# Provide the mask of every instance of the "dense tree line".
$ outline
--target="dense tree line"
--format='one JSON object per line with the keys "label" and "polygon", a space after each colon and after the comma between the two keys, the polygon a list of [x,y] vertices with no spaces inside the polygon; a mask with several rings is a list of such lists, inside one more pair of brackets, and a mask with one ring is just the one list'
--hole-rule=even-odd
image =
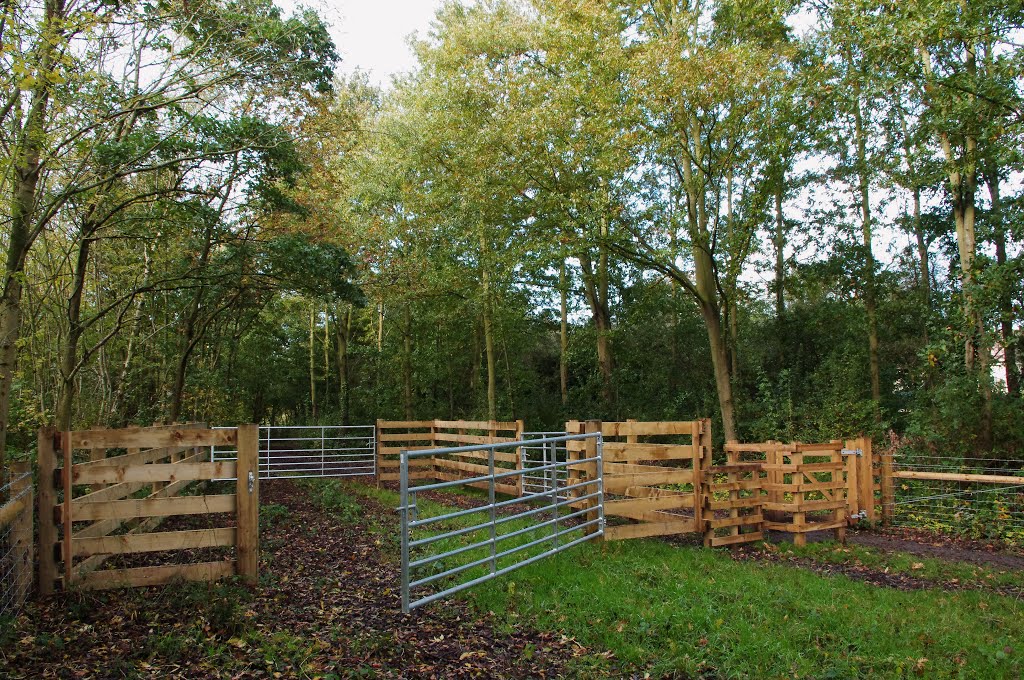
{"label": "dense tree line", "polygon": [[719,438],[822,438],[896,430],[920,446],[966,455],[1019,457],[1024,436],[1019,353],[1024,287],[1021,148],[1024,108],[1020,42],[1024,13],[1016,3],[945,0],[792,2],[749,0],[698,2],[614,0],[448,3],[415,46],[419,66],[382,92],[357,75],[332,78],[336,55],[323,25],[311,12],[288,17],[265,1],[92,4],[7,3],[1,54],[12,94],[3,106],[6,271],[0,320],[0,409],[15,452],[27,451],[38,423],[105,424],[198,418],[216,422],[364,422],[387,417],[524,418],[533,429],[554,429],[567,417],[682,419],[711,415]]}

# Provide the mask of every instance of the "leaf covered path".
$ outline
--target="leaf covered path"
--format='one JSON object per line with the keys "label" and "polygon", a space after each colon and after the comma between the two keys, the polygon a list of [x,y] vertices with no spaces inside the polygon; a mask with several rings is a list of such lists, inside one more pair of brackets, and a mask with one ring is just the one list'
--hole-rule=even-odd
{"label": "leaf covered path", "polygon": [[0,643],[0,677],[24,678],[137,677],[221,678],[258,677],[549,677],[581,674],[588,655],[580,645],[563,636],[497,620],[490,613],[481,618],[457,603],[431,606],[406,617],[400,612],[393,510],[363,497],[358,504],[342,494],[314,498],[316,491],[290,481],[274,481],[261,487],[263,510],[261,584],[252,590],[233,583],[193,584],[89,594],[67,594],[29,605]]}

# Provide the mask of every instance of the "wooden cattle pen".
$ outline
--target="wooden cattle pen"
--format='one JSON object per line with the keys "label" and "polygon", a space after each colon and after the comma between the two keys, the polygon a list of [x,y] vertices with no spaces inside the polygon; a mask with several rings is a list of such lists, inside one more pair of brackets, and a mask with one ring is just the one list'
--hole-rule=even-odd
{"label": "wooden cattle pen", "polygon": [[[59,588],[103,589],[115,587],[163,584],[176,580],[211,580],[236,574],[255,582],[258,557],[258,434],[256,425],[211,429],[199,424],[60,432],[44,427],[38,438],[39,471],[40,539],[39,590],[44,596]],[[235,547],[235,558],[194,563],[100,569],[109,559],[128,555],[218,547]],[[176,531],[154,531],[170,515],[234,515],[235,525]],[[235,494],[198,495],[195,483],[220,479],[237,479]],[[238,461],[210,462],[210,448],[229,445],[238,447]]]}
{"label": "wooden cattle pen", "polygon": [[[399,481],[399,455],[402,450],[419,451],[445,447],[512,442],[522,440],[525,425],[522,420],[508,422],[486,421],[450,421],[440,420],[418,421],[393,421],[377,420],[378,460],[378,481]],[[420,458],[411,461],[410,480],[449,481],[488,474],[487,453],[476,451],[449,455]],[[497,466],[521,470],[521,458],[518,451],[501,451],[494,454]],[[496,491],[510,495],[522,495],[522,478],[516,477],[515,484],[497,484]]]}

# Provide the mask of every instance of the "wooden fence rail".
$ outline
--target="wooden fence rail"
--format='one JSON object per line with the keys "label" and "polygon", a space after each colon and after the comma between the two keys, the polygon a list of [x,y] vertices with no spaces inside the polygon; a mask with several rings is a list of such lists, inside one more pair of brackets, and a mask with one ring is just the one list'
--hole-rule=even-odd
{"label": "wooden fence rail", "polygon": [[[41,429],[38,440],[40,485],[39,578],[41,595],[51,594],[56,587],[92,589],[163,584],[177,579],[209,580],[237,573],[249,581],[256,580],[258,553],[258,431],[255,425],[213,430],[198,424],[68,432],[57,432],[52,428]],[[214,547],[235,547],[235,558],[200,563],[100,569],[113,556]],[[235,526],[158,532],[154,530],[169,516],[207,515],[235,515]],[[180,495],[194,483],[236,477],[236,493],[215,495]],[[209,463],[210,446],[237,445],[238,461]]]}
{"label": "wooden fence rail", "polygon": [[[524,428],[523,420],[509,422],[487,421],[452,421],[438,420],[416,421],[393,421],[377,420],[378,481],[397,481],[399,477],[399,455],[402,450],[423,450],[481,444],[514,442],[522,439]],[[487,452],[481,451],[423,458],[411,461],[410,480],[450,481],[488,474]],[[510,449],[495,451],[496,466],[519,470],[521,465],[519,451]],[[521,495],[522,479],[516,478],[516,482],[496,485],[496,491],[510,495]]]}

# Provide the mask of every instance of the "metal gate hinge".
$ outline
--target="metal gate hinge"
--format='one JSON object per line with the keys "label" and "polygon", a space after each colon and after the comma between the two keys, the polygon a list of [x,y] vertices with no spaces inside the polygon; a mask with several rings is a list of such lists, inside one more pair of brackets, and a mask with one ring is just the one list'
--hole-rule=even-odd
{"label": "metal gate hinge", "polygon": [[841,455],[846,456],[863,456],[863,450],[858,448],[858,449],[841,449]]}
{"label": "metal gate hinge", "polygon": [[253,492],[255,483],[255,476],[253,472],[249,471],[247,476],[248,488],[248,492],[251,493]]}
{"label": "metal gate hinge", "polygon": [[851,519],[867,519],[867,513],[864,509],[860,511],[851,515]]}

